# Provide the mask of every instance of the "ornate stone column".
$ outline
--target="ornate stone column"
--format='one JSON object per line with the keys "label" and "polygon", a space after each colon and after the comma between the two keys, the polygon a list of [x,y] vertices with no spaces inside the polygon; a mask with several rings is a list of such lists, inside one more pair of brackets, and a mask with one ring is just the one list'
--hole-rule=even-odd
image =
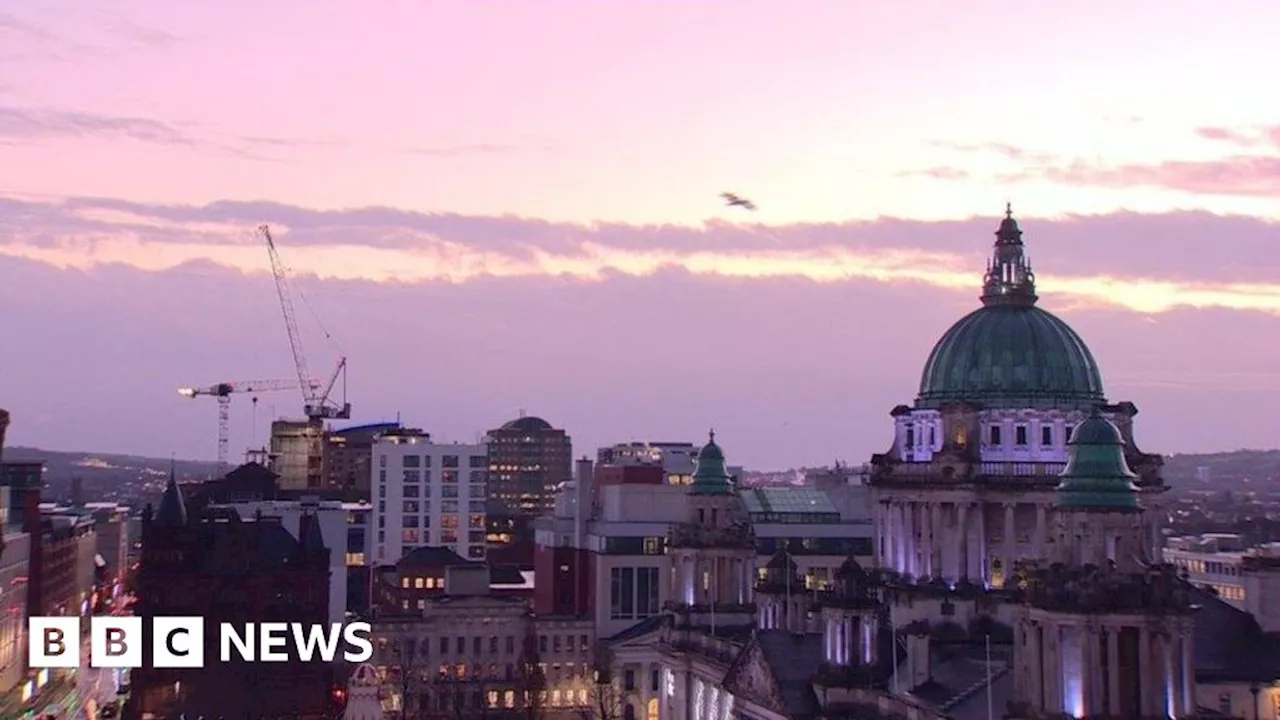
{"label": "ornate stone column", "polygon": [[1114,715],[1119,713],[1120,703],[1119,640],[1120,628],[1114,627],[1109,629],[1107,649],[1108,654],[1107,669],[1109,676],[1109,703],[1108,712]]}
{"label": "ornate stone column", "polygon": [[1004,503],[1004,531],[1002,555],[1002,586],[1009,584],[1012,576],[1016,544],[1015,529],[1015,515],[1016,505],[1012,503]]}
{"label": "ornate stone column", "polygon": [[1042,503],[1036,503],[1036,521],[1034,537],[1034,549],[1035,557],[1043,560],[1046,556],[1046,542],[1048,530],[1047,525],[1047,511],[1046,506]]}
{"label": "ornate stone column", "polygon": [[1157,711],[1152,700],[1153,696],[1152,687],[1152,672],[1154,656],[1150,632],[1145,628],[1139,628],[1139,654],[1138,681],[1140,685],[1140,713],[1145,717],[1154,715]]}
{"label": "ornate stone column", "polygon": [[969,543],[968,512],[970,508],[968,503],[957,503],[957,539],[958,557],[957,580],[969,579]]}
{"label": "ornate stone column", "polygon": [[938,532],[941,528],[942,513],[940,503],[935,502],[930,504],[930,550],[931,554],[930,569],[930,574],[934,576],[940,576],[944,575],[942,545],[939,541]]}

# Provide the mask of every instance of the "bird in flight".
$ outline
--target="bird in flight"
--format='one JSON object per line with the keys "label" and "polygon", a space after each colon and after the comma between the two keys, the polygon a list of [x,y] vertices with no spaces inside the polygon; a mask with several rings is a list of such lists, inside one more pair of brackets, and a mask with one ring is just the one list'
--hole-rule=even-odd
{"label": "bird in flight", "polygon": [[725,201],[727,206],[733,207],[734,206],[741,207],[746,210],[751,211],[757,211],[756,205],[750,201],[739,196],[733,193],[722,193],[721,196]]}

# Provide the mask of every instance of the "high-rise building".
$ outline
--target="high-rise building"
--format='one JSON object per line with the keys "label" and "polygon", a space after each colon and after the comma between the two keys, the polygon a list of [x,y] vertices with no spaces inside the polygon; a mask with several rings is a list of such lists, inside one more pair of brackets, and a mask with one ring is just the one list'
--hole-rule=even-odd
{"label": "high-rise building", "polygon": [[570,438],[564,430],[555,428],[544,419],[532,416],[522,416],[488,432],[489,499],[493,513],[536,518],[550,512],[554,505],[555,491],[560,484],[572,478],[572,451]]}
{"label": "high-rise building", "polygon": [[281,420],[272,421],[270,447],[270,469],[279,476],[279,488],[283,490],[318,490],[323,487],[325,477],[324,466],[325,428],[322,420]]}
{"label": "high-rise building", "polygon": [[369,499],[372,479],[371,469],[373,445],[378,435],[402,429],[401,422],[390,422],[331,429],[325,434],[323,450],[323,483],[327,489],[354,491],[360,499]]}
{"label": "high-rise building", "polygon": [[419,430],[408,429],[381,434],[373,446],[373,509],[371,517],[376,535],[373,544],[376,564],[394,564],[410,550],[419,547],[446,547],[471,560],[485,559],[486,541],[486,488],[490,456],[485,444],[432,443],[429,435]]}

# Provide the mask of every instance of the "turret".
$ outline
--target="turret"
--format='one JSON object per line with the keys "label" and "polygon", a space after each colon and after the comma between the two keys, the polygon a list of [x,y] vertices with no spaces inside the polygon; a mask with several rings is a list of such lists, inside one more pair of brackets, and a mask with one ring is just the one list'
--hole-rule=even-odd
{"label": "turret", "polygon": [[1095,408],[1089,417],[1076,427],[1068,443],[1068,463],[1060,478],[1057,501],[1059,524],[1058,560],[1073,565],[1116,563],[1122,569],[1136,569],[1145,559],[1142,522],[1142,508],[1134,481],[1137,476],[1128,468],[1124,455],[1125,442],[1118,428]]}
{"label": "turret", "polygon": [[794,633],[804,633],[807,614],[807,595],[803,578],[790,554],[785,550],[778,550],[766,564],[761,577],[754,586],[756,600],[759,630],[785,630]]}
{"label": "turret", "polygon": [[821,614],[824,638],[824,662],[830,666],[872,668],[879,666],[879,623],[880,605],[876,584],[851,554],[835,573],[835,589],[823,600]]}

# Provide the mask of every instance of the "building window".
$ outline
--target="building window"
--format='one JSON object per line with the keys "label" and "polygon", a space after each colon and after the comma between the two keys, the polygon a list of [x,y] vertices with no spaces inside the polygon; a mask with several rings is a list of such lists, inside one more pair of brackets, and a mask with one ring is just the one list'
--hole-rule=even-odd
{"label": "building window", "polygon": [[407,515],[402,517],[402,528],[418,528],[419,526],[420,517],[416,515]]}
{"label": "building window", "polygon": [[406,529],[402,531],[402,543],[407,544],[416,544],[420,543],[420,532],[416,529]]}
{"label": "building window", "polygon": [[635,615],[635,572],[634,568],[611,568],[610,601],[611,619],[633,619]]}
{"label": "building window", "polygon": [[441,461],[441,466],[445,468],[459,468],[459,457],[456,455],[443,455]]}
{"label": "building window", "polygon": [[636,586],[637,590],[636,609],[636,618],[643,618],[655,615],[659,612],[659,584],[658,568],[637,568]]}
{"label": "building window", "polygon": [[629,692],[635,690],[635,674],[634,670],[629,669],[624,671],[624,690]]}
{"label": "building window", "polygon": [[405,468],[417,468],[421,466],[421,456],[413,455],[406,455],[402,457],[402,466]]}
{"label": "building window", "polygon": [[989,445],[997,446],[1001,444],[1001,427],[998,425],[992,425],[989,429]]}
{"label": "building window", "polygon": [[1019,425],[1015,427],[1015,444],[1018,446],[1025,446],[1028,444],[1027,427],[1023,425]]}
{"label": "building window", "polygon": [[1232,712],[1232,702],[1230,693],[1221,693],[1218,700],[1219,710],[1223,715],[1231,716]]}
{"label": "building window", "polygon": [[1042,426],[1041,431],[1041,444],[1045,446],[1053,446],[1053,430],[1052,426]]}
{"label": "building window", "polygon": [[643,552],[647,555],[659,555],[663,554],[663,539],[659,537],[645,537],[643,543]]}
{"label": "building window", "polygon": [[906,442],[905,444],[907,448],[912,448],[915,444],[915,431],[913,426],[908,426],[906,429]]}
{"label": "building window", "polygon": [[487,456],[471,455],[473,456],[469,456],[469,468],[487,468],[488,464],[488,460]]}
{"label": "building window", "polygon": [[403,501],[403,513],[408,514],[419,514],[421,511],[420,506],[418,501]]}

